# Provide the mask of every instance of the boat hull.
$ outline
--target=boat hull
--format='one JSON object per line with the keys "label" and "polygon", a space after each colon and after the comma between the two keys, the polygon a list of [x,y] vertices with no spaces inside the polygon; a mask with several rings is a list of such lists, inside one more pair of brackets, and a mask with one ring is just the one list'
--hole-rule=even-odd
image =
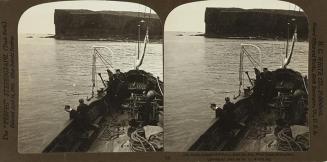
{"label": "boat hull", "polygon": [[[87,113],[87,117],[82,119],[78,118],[78,113],[75,111],[71,111],[70,114],[71,119],[67,123],[65,127],[47,146],[42,152],[82,152],[89,151],[91,145],[94,149],[94,142],[102,133],[110,121],[120,119],[123,115],[125,119],[119,122],[121,129],[128,129],[128,122],[134,119],[141,123],[145,123],[143,118],[147,117],[147,124],[154,125],[160,125],[159,113],[163,111],[163,97],[161,94],[163,83],[149,73],[142,70],[132,70],[122,74],[124,76],[120,79],[108,81],[108,85],[104,91],[98,91],[96,97],[91,98],[88,102],[89,111]],[[154,98],[150,102],[147,96],[149,91],[153,91],[154,95]],[[143,110],[145,104],[150,105],[149,111],[145,113]]]}
{"label": "boat hull", "polygon": [[249,131],[253,129],[253,125],[261,125],[257,127],[263,130],[256,132],[259,134],[267,129],[268,127],[272,129],[276,127],[276,121],[281,119],[287,122],[290,126],[297,125],[301,125],[308,128],[306,119],[307,111],[307,101],[306,82],[300,73],[290,69],[282,68],[268,73],[266,74],[261,73],[261,78],[257,77],[258,79],[251,93],[248,97],[240,97],[235,102],[235,109],[233,113],[235,116],[234,121],[236,125],[232,126],[229,131],[224,130],[224,125],[226,128],[226,121],[221,117],[217,117],[205,132],[198,137],[188,148],[189,151],[232,151],[236,149]]}

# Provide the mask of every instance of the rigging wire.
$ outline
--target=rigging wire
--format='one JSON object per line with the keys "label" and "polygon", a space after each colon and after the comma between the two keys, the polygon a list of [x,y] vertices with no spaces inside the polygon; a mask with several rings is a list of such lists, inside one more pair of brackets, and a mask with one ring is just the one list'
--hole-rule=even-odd
{"label": "rigging wire", "polygon": [[112,63],[104,58],[96,48],[95,51],[97,55],[103,63],[107,66],[108,65],[112,68],[113,68]]}
{"label": "rigging wire", "polygon": [[246,55],[249,59],[253,66],[258,67],[256,66],[260,66],[260,65],[250,54],[244,47],[243,49],[245,53],[243,54],[247,54]]}

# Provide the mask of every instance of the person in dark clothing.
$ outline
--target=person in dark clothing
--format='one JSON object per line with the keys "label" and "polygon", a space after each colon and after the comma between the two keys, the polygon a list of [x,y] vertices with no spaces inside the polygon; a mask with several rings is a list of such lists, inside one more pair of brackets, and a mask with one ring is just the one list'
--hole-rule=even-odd
{"label": "person in dark clothing", "polygon": [[[114,94],[115,98],[116,97],[120,95],[119,93],[123,90],[122,89],[126,88],[124,89],[128,88],[126,86],[128,85],[124,84],[125,82],[126,77],[124,73],[121,73],[120,69],[116,69],[116,73],[114,74],[113,75],[113,81],[114,79],[112,86],[113,86]],[[123,95],[125,95],[124,93]]]}
{"label": "person in dark clothing", "polygon": [[121,69],[116,69],[115,72],[115,74],[113,74],[113,80],[111,81],[109,97],[110,97],[112,106],[115,111],[118,112],[122,112],[121,108],[120,110],[120,105],[123,99],[125,94],[123,92],[127,91],[126,90],[122,90],[127,88],[127,86],[128,85],[124,84],[124,74],[119,70]]}
{"label": "person in dark clothing", "polygon": [[211,103],[210,108],[215,111],[215,117],[217,118],[221,116],[222,110],[219,106],[218,108],[216,104],[212,104]]}
{"label": "person in dark clothing", "polygon": [[271,81],[273,76],[271,75],[273,75],[271,71],[268,70],[268,68],[263,68],[263,79],[268,80],[266,81]]}
{"label": "person in dark clothing", "polygon": [[261,72],[256,68],[254,68],[255,73],[256,77],[254,84],[254,90],[253,88],[254,94],[255,96],[259,96],[261,95],[262,83]]}
{"label": "person in dark clothing", "polygon": [[149,90],[146,94],[146,102],[143,107],[143,109],[141,111],[142,119],[144,123],[142,124],[145,125],[149,125],[153,124],[150,117],[152,115],[153,111],[152,106],[152,102],[155,97],[155,92],[153,90]]}
{"label": "person in dark clothing", "polygon": [[[273,96],[274,95],[273,92],[273,88],[272,90],[273,84],[273,76],[272,72],[267,69],[268,68],[263,68],[262,76],[263,84],[263,98],[265,103],[269,102],[269,101]],[[265,106],[264,107],[265,109]]]}
{"label": "person in dark clothing", "polygon": [[256,76],[256,80],[259,80],[260,78],[260,72],[261,74],[260,70],[259,70],[256,68],[254,68],[254,71]]}
{"label": "person in dark clothing", "polygon": [[231,102],[229,97],[226,97],[225,99],[225,103],[223,107],[223,111],[226,113],[230,114],[233,113],[233,112],[235,108],[235,107],[234,103]]}
{"label": "person in dark clothing", "polygon": [[77,114],[78,112],[77,120],[79,124],[79,126],[81,130],[85,130],[88,129],[89,123],[90,125],[88,114],[89,109],[88,105],[85,104],[83,99],[79,99],[79,105],[77,107]]}
{"label": "person in dark clothing", "polygon": [[225,99],[225,103],[223,107],[221,118],[222,125],[222,129],[224,133],[229,134],[231,130],[235,128],[236,126],[235,116],[234,109],[235,111],[235,107],[234,103],[231,102],[229,97],[226,97]]}
{"label": "person in dark clothing", "polygon": [[117,80],[123,81],[125,77],[125,75],[119,70],[121,69],[116,69],[115,74],[113,74],[113,78],[114,80],[119,79]]}
{"label": "person in dark clothing", "polygon": [[121,73],[120,69],[116,69],[115,72],[116,73],[112,75],[117,76],[121,74]]}
{"label": "person in dark clothing", "polygon": [[79,99],[79,105],[77,107],[77,112],[83,116],[85,116],[87,114],[88,110],[89,110],[88,105],[85,104],[83,99]]}
{"label": "person in dark clothing", "polygon": [[142,110],[141,109],[142,113],[141,111],[142,116],[142,120],[145,122],[142,124],[146,125],[149,125],[150,123],[150,116],[152,109],[151,101],[149,100],[147,100]]}
{"label": "person in dark clothing", "polygon": [[261,72],[256,68],[254,68],[255,73],[256,77],[253,89],[253,96],[255,100],[255,105],[257,105],[253,107],[256,107],[253,109],[253,113],[257,113],[262,110],[258,108],[260,107],[261,108],[263,104],[263,99],[262,101],[264,91],[264,87],[265,85],[263,77],[263,73]]}
{"label": "person in dark clothing", "polygon": [[121,77],[122,73],[121,74],[120,69],[116,69],[115,75],[114,73],[113,76],[113,84],[112,84],[114,92],[114,94],[116,97],[119,90],[122,83]]}
{"label": "person in dark clothing", "polygon": [[108,76],[108,80],[111,81],[114,79],[113,76],[114,75],[108,68],[107,70]]}

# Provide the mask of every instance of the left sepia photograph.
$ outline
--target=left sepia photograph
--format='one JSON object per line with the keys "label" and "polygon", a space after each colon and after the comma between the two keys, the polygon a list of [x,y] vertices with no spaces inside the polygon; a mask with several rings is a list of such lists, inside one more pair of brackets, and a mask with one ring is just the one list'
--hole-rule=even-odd
{"label": "left sepia photograph", "polygon": [[19,96],[18,153],[80,152],[148,152],[163,151],[163,113],[164,109],[163,102],[164,91],[163,86],[163,39],[162,24],[157,14],[148,7],[140,4],[124,2],[76,1],[65,1],[41,4],[30,8],[24,12],[20,19],[18,28],[19,68]]}

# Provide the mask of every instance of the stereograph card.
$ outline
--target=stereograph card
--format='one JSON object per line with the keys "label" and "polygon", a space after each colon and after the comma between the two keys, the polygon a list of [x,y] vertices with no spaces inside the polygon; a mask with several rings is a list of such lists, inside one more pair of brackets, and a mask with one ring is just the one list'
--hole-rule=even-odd
{"label": "stereograph card", "polygon": [[116,161],[198,161],[223,162],[256,161],[260,162],[283,161],[325,161],[326,140],[327,134],[325,104],[327,94],[324,67],[327,36],[327,21],[324,12],[327,8],[327,2],[323,0],[282,0],[155,0],[84,1],[0,0],[0,162],[55,161],[71,162],[78,161],[95,161],[99,162]]}

